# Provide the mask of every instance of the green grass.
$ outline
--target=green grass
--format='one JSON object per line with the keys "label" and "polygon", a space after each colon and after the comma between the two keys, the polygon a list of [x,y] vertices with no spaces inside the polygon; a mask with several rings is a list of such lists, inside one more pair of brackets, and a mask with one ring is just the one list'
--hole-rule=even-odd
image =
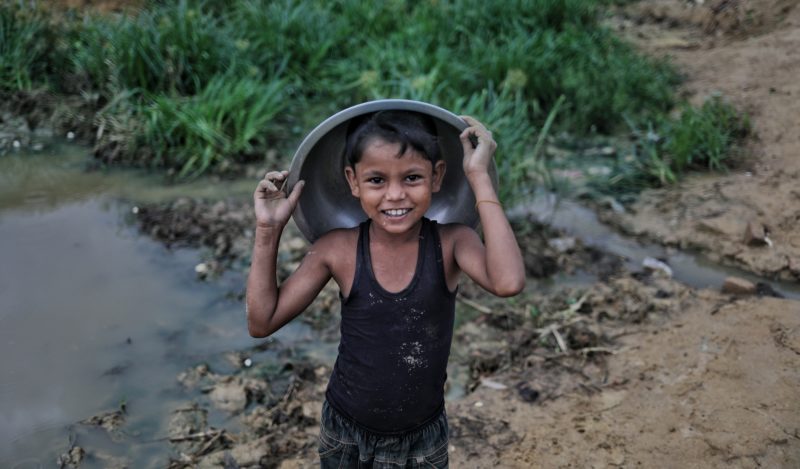
{"label": "green grass", "polygon": [[55,41],[59,31],[58,26],[50,23],[49,19],[43,10],[29,6],[25,2],[6,0],[0,0],[0,90],[30,90],[39,84],[48,82],[48,78],[59,61],[51,46]]}
{"label": "green grass", "polygon": [[[499,143],[498,162],[504,201],[525,196],[534,182],[552,184],[543,156],[544,135],[557,132],[578,136],[612,134],[656,121],[657,133],[676,104],[673,96],[678,75],[666,64],[644,57],[600,24],[599,17],[611,0],[513,0],[509,1],[445,0],[371,2],[364,0],[207,0],[151,1],[143,11],[110,16],[87,16],[75,11],[54,22],[39,10],[22,8],[22,3],[0,0],[2,66],[0,70],[0,92],[11,92],[39,87],[66,94],[90,92],[99,96],[98,125],[103,127],[96,151],[108,161],[158,168],[187,179],[209,171],[226,171],[237,164],[262,160],[267,150],[277,148],[287,156],[311,128],[338,110],[370,99],[403,98],[432,102],[458,114],[472,114],[492,129]],[[695,130],[681,134],[676,126],[670,152],[680,153],[678,146],[713,136],[696,127],[699,118],[687,113],[685,126]],[[658,173],[659,152],[650,166],[637,159],[637,168]],[[687,169],[700,165],[703,157],[693,152],[684,163]],[[641,180],[669,180],[668,173]]]}
{"label": "green grass", "polygon": [[157,167],[177,168],[180,178],[197,176],[212,167],[224,169],[234,163],[243,163],[264,158],[259,152],[270,143],[266,131],[275,115],[282,111],[285,105],[281,100],[285,87],[285,82],[278,80],[266,83],[250,78],[237,79],[225,76],[219,76],[211,81],[200,93],[192,97],[179,97],[161,96],[143,109],[144,128],[139,140],[140,150],[149,149],[147,164]]}
{"label": "green grass", "polygon": [[150,10],[142,11],[134,17],[126,16],[111,18],[98,17],[89,19],[77,32],[71,55],[75,74],[84,76],[93,87],[110,95],[123,90],[139,90],[147,94],[177,93],[184,95],[193,95],[203,88],[205,82],[235,66],[236,53],[235,44],[230,41],[219,22],[208,9],[203,7],[203,2],[180,1],[157,6]]}
{"label": "green grass", "polygon": [[645,127],[637,127],[631,123],[635,142],[630,152],[617,159],[608,178],[598,178],[591,182],[592,187],[602,193],[621,194],[634,193],[648,187],[669,185],[678,182],[685,173],[691,170],[724,170],[731,166],[732,161],[737,155],[736,145],[750,133],[750,125],[746,116],[738,112],[734,106],[719,96],[711,96],[699,109],[684,104],[679,115],[674,118],[664,117],[656,124],[651,123]]}

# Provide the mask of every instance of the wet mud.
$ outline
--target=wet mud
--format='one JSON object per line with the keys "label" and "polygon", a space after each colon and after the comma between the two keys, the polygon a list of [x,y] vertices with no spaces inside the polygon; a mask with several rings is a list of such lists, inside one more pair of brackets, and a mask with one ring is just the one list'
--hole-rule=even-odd
{"label": "wet mud", "polygon": [[[446,404],[451,426],[450,459],[453,467],[798,467],[800,460],[800,302],[772,297],[768,290],[695,289],[673,280],[665,270],[647,268],[631,271],[620,258],[584,244],[579,237],[527,220],[515,226],[524,254],[530,287],[519,297],[507,300],[494,299],[467,282],[459,290],[459,315],[451,361],[463,374],[463,394]],[[798,64],[800,8],[780,0],[690,2],[644,0],[625,7],[611,22],[651,54],[669,54],[687,78],[685,93],[696,102],[719,90],[749,113],[757,135],[746,146],[744,160],[727,174],[692,176],[675,187],[647,191],[623,211],[598,208],[601,218],[623,232],[681,249],[697,249],[716,262],[733,265],[770,279],[800,280],[800,223],[798,104]],[[296,357],[276,343],[264,341],[263,349],[274,349],[280,361],[248,362],[255,350],[232,351],[236,371],[221,372],[201,363],[175,378],[198,397],[171,412],[167,437],[174,451],[167,467],[315,467],[319,416],[330,365],[319,360]],[[205,254],[197,276],[210,280],[227,269],[246,269],[252,242],[252,215],[249,201],[206,201],[183,199],[167,204],[138,206],[136,221],[142,232],[169,245],[203,247]],[[330,284],[302,319],[313,323],[326,341],[337,339],[338,304],[336,287]],[[58,464],[77,468],[106,457],[109,467],[125,465],[91,445],[90,440],[78,438],[70,443]],[[124,439],[127,409],[119,409],[75,424]],[[293,272],[307,245],[291,227],[281,243],[280,276]],[[540,290],[539,280],[578,273],[587,275],[585,285]]]}

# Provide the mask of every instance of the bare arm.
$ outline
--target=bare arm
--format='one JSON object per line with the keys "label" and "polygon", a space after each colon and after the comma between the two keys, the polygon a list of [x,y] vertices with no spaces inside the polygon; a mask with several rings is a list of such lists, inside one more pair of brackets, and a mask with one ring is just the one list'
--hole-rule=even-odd
{"label": "bare arm", "polygon": [[[458,265],[464,272],[485,289],[499,296],[512,296],[518,294],[525,286],[525,274],[524,265],[518,244],[491,182],[488,172],[489,163],[493,157],[496,146],[491,134],[479,121],[467,116],[462,116],[469,126],[460,136],[464,150],[464,171],[478,203],[477,207],[484,235],[483,244],[475,231],[463,226],[454,233],[454,254]],[[474,149],[469,139],[470,134],[477,137],[478,143]]]}
{"label": "bare arm", "polygon": [[303,185],[301,181],[287,198],[276,185],[279,181],[284,181],[288,174],[284,172],[269,172],[258,186],[254,194],[254,201],[257,223],[250,272],[248,276],[246,306],[247,311],[248,331],[254,337],[266,337],[279,329],[300,313],[311,303],[330,277],[330,272],[323,257],[316,254],[313,246],[298,268],[279,288],[277,282],[276,268],[278,247],[281,234],[298,201]]}

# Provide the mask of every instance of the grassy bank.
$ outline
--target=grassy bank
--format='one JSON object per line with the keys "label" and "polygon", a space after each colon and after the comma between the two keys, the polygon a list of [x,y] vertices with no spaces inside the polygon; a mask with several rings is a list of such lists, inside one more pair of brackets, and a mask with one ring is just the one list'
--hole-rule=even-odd
{"label": "grassy bank", "polygon": [[96,103],[97,155],[107,161],[162,169],[181,177],[192,177],[209,171],[224,172],[252,162],[263,162],[270,149],[288,157],[303,134],[333,112],[366,100],[393,97],[428,101],[458,113],[473,114],[488,124],[502,144],[498,157],[507,200],[524,193],[532,179],[542,176],[541,150],[543,128],[581,136],[613,133],[662,121],[675,104],[673,93],[678,78],[668,65],[641,56],[598,22],[607,0],[524,0],[489,2],[475,0],[366,2],[362,1],[278,0],[149,2],[148,7],[134,14],[93,16],[73,11],[54,15],[27,2],[1,0],[0,13],[2,66],[0,70],[0,92],[10,93],[44,87],[56,93],[91,96]]}

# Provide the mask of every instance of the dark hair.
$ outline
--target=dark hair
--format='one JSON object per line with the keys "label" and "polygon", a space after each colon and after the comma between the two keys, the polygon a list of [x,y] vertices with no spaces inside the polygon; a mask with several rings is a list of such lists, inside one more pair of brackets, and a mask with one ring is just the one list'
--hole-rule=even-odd
{"label": "dark hair", "polygon": [[353,168],[360,160],[364,151],[375,137],[388,143],[397,143],[401,145],[397,156],[404,155],[409,147],[419,152],[435,164],[441,157],[435,123],[430,116],[412,111],[403,111],[387,110],[356,117],[350,121],[348,126],[347,139],[344,154],[346,161]]}

